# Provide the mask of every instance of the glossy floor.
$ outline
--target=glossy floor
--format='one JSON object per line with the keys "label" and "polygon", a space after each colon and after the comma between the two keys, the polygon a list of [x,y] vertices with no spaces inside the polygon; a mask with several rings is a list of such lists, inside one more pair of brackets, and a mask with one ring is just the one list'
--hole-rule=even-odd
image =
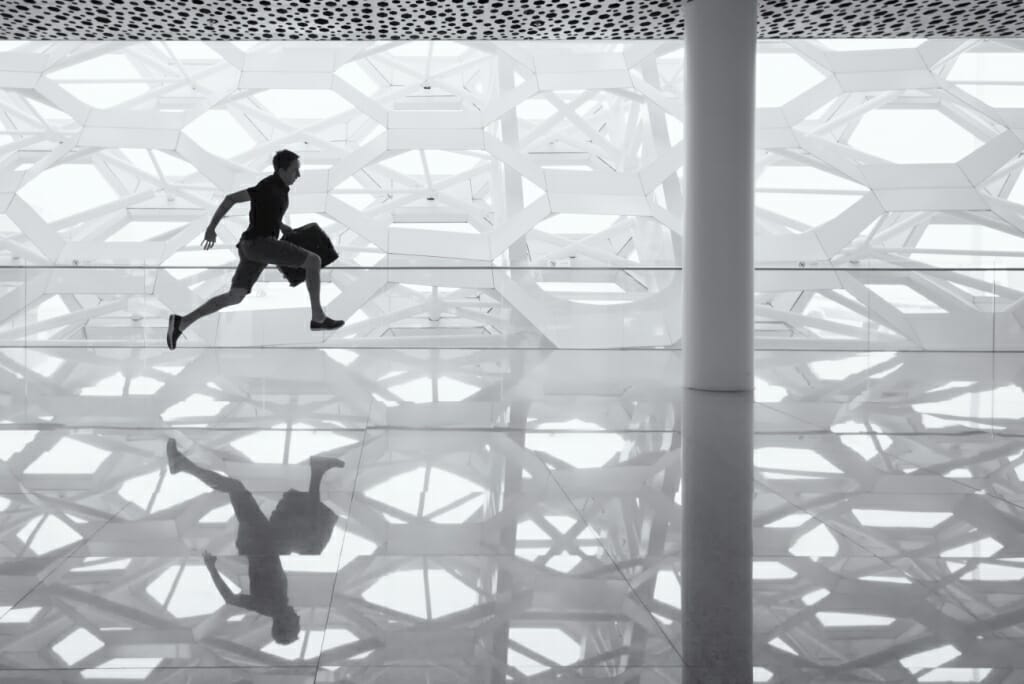
{"label": "glossy floor", "polygon": [[[684,657],[682,579],[687,563],[714,574],[716,558],[693,557],[683,536],[680,359],[677,351],[200,349],[0,349],[0,679],[5,681],[288,682],[702,682],[702,672]],[[766,352],[758,354],[752,528],[754,681],[773,682],[1024,682],[1024,433],[1023,354]]]}

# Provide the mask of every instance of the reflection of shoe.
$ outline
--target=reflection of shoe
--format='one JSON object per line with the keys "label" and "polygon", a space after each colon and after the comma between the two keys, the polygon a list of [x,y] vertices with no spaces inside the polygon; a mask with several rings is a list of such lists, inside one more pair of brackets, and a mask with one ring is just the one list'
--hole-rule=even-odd
{"label": "reflection of shoe", "polygon": [[310,458],[310,466],[312,470],[323,470],[325,471],[332,468],[340,468],[345,466],[345,462],[341,459],[322,456],[314,456]]}
{"label": "reflection of shoe", "polygon": [[181,461],[183,457],[180,453],[177,448],[176,442],[174,438],[168,438],[166,445],[166,450],[168,462],[168,470],[170,474],[174,474],[180,471],[181,467]]}
{"label": "reflection of shoe", "polygon": [[310,320],[310,330],[333,330],[341,327],[345,324],[343,320],[335,320],[325,316],[323,320],[318,322]]}
{"label": "reflection of shoe", "polygon": [[168,322],[168,327],[166,335],[166,342],[169,349],[172,350],[176,349],[177,340],[182,333],[180,329],[181,316],[170,314]]}

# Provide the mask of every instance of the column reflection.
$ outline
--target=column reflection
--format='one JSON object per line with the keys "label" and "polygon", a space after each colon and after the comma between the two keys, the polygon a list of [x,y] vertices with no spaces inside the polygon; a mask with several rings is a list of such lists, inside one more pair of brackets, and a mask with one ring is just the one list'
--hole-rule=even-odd
{"label": "column reflection", "polygon": [[752,531],[751,520],[753,489],[752,440],[753,397],[751,392],[722,392],[685,390],[683,401],[683,484],[682,507],[683,522],[682,595],[683,619],[683,656],[686,682],[717,683],[750,681],[752,670]]}

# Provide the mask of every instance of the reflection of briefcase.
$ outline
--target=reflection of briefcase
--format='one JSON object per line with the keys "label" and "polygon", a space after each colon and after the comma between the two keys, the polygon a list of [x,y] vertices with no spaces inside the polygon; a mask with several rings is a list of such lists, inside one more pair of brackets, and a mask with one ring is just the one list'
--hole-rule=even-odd
{"label": "reflection of briefcase", "polygon": [[287,538],[277,540],[281,550],[285,549],[302,554],[315,555],[322,552],[332,536],[338,517],[332,510],[309,493],[292,489],[285,492],[270,516],[269,521],[274,530],[287,532]]}
{"label": "reflection of briefcase", "polygon": [[[320,257],[322,268],[338,259],[338,254],[331,242],[329,236],[314,222],[295,229],[281,238],[283,240],[313,252]],[[297,267],[278,266],[279,270],[293,288],[305,280],[305,269]]]}

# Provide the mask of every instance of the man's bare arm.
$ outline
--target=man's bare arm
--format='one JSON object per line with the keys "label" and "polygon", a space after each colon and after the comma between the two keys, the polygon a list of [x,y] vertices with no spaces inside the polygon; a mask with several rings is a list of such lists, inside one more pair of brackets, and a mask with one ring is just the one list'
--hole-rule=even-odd
{"label": "man's bare arm", "polygon": [[216,241],[216,227],[222,219],[234,204],[249,201],[251,199],[247,190],[241,190],[227,195],[215,211],[208,227],[205,233],[202,245],[204,249],[210,249]]}
{"label": "man's bare arm", "polygon": [[218,592],[226,604],[245,607],[243,604],[248,597],[240,594],[234,594],[226,584],[216,567],[216,557],[208,552],[203,553],[204,562]]}

